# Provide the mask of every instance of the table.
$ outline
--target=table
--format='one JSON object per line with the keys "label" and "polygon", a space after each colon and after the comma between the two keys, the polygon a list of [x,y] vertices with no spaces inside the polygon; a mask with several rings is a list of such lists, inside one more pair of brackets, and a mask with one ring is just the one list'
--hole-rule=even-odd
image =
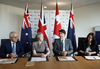
{"label": "table", "polygon": [[79,61],[57,61],[55,57],[48,57],[49,59],[49,61],[43,62],[35,62],[35,65],[33,66],[29,66],[27,67],[25,66],[28,59],[29,58],[18,58],[20,59],[16,62],[18,63],[12,64],[8,64],[0,65],[0,69],[100,69],[100,60],[87,60],[84,58],[80,56],[75,56],[75,58]]}

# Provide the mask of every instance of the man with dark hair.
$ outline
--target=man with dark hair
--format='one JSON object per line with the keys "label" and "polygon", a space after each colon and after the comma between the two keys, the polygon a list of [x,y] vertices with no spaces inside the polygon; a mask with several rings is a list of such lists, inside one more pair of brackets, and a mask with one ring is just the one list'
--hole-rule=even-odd
{"label": "man with dark hair", "polygon": [[63,29],[59,30],[59,32],[61,32],[65,34],[66,34],[65,30]]}
{"label": "man with dark hair", "polygon": [[59,30],[59,34],[60,38],[55,40],[54,44],[53,51],[56,57],[57,56],[71,56],[71,53],[73,53],[73,47],[70,39],[66,39],[65,37],[66,33],[64,29],[60,29],[62,30]]}

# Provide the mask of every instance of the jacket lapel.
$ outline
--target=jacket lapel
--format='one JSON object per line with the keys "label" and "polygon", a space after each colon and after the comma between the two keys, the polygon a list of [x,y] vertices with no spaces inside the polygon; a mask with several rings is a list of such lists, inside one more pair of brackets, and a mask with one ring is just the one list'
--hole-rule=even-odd
{"label": "jacket lapel", "polygon": [[61,39],[59,39],[59,42],[60,50],[62,50],[61,41]]}
{"label": "jacket lapel", "polygon": [[18,46],[18,42],[16,42],[16,52],[17,54]]}
{"label": "jacket lapel", "polygon": [[10,40],[9,42],[9,47],[11,53],[12,51],[12,45]]}
{"label": "jacket lapel", "polygon": [[68,44],[67,39],[65,39],[65,50],[66,52],[66,47],[69,47],[67,46]]}

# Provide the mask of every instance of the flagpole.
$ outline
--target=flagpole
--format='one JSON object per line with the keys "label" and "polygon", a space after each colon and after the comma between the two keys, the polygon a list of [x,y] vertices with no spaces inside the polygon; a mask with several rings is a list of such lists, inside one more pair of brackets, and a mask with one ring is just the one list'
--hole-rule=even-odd
{"label": "flagpole", "polygon": [[28,0],[26,0],[26,5],[28,2]]}
{"label": "flagpole", "polygon": [[41,4],[42,3],[44,2],[41,0]]}
{"label": "flagpole", "polygon": [[72,0],[71,0],[71,4],[72,4]]}
{"label": "flagpole", "polygon": [[28,3],[28,0],[26,0],[26,3]]}

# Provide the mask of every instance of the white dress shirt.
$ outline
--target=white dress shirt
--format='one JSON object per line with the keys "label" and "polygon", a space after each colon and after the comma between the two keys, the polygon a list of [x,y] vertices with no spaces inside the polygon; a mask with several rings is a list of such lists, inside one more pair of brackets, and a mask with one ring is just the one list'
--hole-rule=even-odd
{"label": "white dress shirt", "polygon": [[89,52],[92,51],[89,45],[88,47],[87,47],[85,52]]}

